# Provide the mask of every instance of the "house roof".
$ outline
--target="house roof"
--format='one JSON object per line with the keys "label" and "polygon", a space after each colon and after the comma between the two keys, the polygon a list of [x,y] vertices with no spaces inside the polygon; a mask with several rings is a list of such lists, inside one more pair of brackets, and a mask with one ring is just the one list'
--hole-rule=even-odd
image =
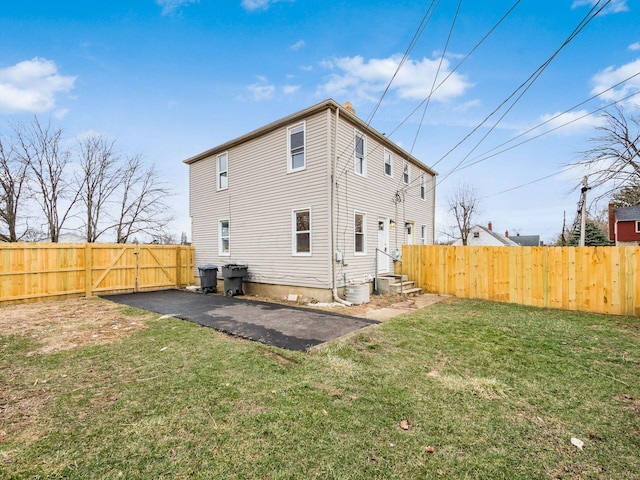
{"label": "house roof", "polygon": [[365,122],[356,116],[349,110],[332,99],[326,99],[326,100],[275,121],[241,136],[193,156],[185,160],[184,163],[191,164],[211,156],[216,153],[223,151],[266,134],[272,131],[326,109],[332,109],[340,111],[340,117],[346,117],[360,129],[376,139],[390,149],[411,163],[433,175],[437,175],[437,173],[415,157],[401,148],[381,133],[372,128]]}
{"label": "house roof", "polygon": [[540,246],[540,235],[516,235],[514,236],[510,236],[509,239],[515,242],[521,246]]}
{"label": "house roof", "polygon": [[508,246],[518,246],[518,244],[512,240],[508,238],[503,235],[493,231],[488,228],[478,224],[475,228],[481,229],[482,230],[494,238],[501,243]]}
{"label": "house roof", "polygon": [[614,209],[616,220],[619,221],[631,221],[640,220],[640,206],[636,206],[632,207],[619,207]]}

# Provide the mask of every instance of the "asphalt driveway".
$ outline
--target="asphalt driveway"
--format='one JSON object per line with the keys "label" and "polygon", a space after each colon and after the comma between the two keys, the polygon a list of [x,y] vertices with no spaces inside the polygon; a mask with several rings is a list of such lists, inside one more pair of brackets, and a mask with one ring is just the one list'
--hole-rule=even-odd
{"label": "asphalt driveway", "polygon": [[171,316],[216,329],[218,331],[286,349],[304,351],[316,345],[379,322],[365,319],[316,310],[288,306],[264,302],[253,301],[219,295],[206,295],[180,290],[164,290],[160,291],[110,295],[105,295],[101,297],[117,303]]}

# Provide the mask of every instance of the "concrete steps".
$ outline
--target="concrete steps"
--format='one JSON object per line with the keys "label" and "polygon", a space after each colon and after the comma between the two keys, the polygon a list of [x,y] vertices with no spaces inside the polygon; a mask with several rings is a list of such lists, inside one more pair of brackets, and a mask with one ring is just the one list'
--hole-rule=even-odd
{"label": "concrete steps", "polygon": [[384,294],[398,295],[400,294],[409,296],[412,295],[417,295],[422,293],[422,289],[415,287],[415,281],[410,281],[406,275],[385,275],[378,278],[378,289],[379,293]]}

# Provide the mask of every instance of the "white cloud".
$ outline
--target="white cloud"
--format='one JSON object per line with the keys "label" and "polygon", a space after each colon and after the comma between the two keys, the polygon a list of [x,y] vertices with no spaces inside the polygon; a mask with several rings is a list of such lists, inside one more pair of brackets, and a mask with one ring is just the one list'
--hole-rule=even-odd
{"label": "white cloud", "polygon": [[299,41],[295,43],[289,47],[290,50],[297,51],[301,49],[301,48],[305,46],[305,41],[303,40],[299,40]]}
{"label": "white cloud", "polygon": [[248,11],[262,10],[265,11],[269,9],[273,4],[284,1],[288,1],[292,2],[296,0],[242,0],[241,4],[244,9]]}
{"label": "white cloud", "polygon": [[552,130],[557,134],[565,136],[580,133],[593,131],[597,127],[602,126],[603,122],[602,116],[594,115],[589,115],[588,110],[580,110],[576,111],[563,113],[559,112],[551,114],[546,114],[540,117],[540,122],[545,124],[527,135],[535,135]]}
{"label": "white cloud", "polygon": [[[617,68],[611,66],[595,74],[592,78],[592,83],[594,86],[592,90],[593,95],[599,93],[607,89],[640,72],[640,58],[637,59]],[[640,91],[640,76],[637,76],[626,82],[620,86],[605,93],[599,97],[605,100],[616,100],[635,92]]]}
{"label": "white cloud", "polygon": [[156,4],[162,7],[162,15],[168,15],[172,14],[182,7],[187,6],[194,3],[198,3],[200,0],[156,0]]}
{"label": "white cloud", "polygon": [[23,112],[38,113],[52,110],[55,106],[57,93],[68,92],[73,89],[76,77],[59,75],[57,65],[52,61],[36,57],[31,60],[24,61],[8,68],[0,69],[0,112],[7,113],[14,113]]}
{"label": "white cloud", "polygon": [[247,89],[250,93],[253,100],[259,101],[266,100],[270,100],[273,98],[276,88],[273,84],[268,83],[267,79],[265,77],[259,76],[257,82],[247,87]]}
{"label": "white cloud", "polygon": [[[387,58],[364,60],[362,56],[344,57],[321,62],[320,66],[324,68],[339,71],[329,75],[326,82],[319,87],[319,93],[331,96],[345,96],[373,101],[381,94],[392,77],[402,59],[402,55],[397,54]],[[407,60],[396,76],[390,88],[399,98],[407,100],[423,100],[429,93],[441,59],[433,60],[424,57],[422,60]],[[454,73],[433,94],[432,100],[436,101],[445,102],[464,94],[472,85],[464,75]],[[446,58],[442,64],[438,78],[438,83],[450,73],[450,63]]]}
{"label": "white cloud", "polygon": [[[603,10],[602,14],[625,12],[630,10],[627,4],[627,0],[612,0],[610,4]],[[585,6],[589,6],[592,7],[597,4],[600,0],[574,0],[572,7],[573,9]]]}
{"label": "white cloud", "polygon": [[628,49],[631,51],[636,51],[640,50],[640,42],[636,42],[628,46]]}
{"label": "white cloud", "polygon": [[283,88],[283,92],[288,95],[296,92],[300,89],[300,85],[285,85]]}
{"label": "white cloud", "polygon": [[309,72],[313,71],[313,66],[301,66],[299,67],[302,71]]}

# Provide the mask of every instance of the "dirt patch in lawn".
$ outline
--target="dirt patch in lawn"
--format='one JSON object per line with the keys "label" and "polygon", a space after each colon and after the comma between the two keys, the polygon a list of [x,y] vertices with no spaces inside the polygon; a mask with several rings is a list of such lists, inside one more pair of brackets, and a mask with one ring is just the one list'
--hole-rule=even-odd
{"label": "dirt patch in lawn", "polygon": [[144,321],[155,315],[132,309],[96,298],[77,298],[71,299],[21,304],[0,307],[0,336],[18,335],[32,339],[39,347],[29,354],[44,354],[68,350],[89,344],[100,344],[107,343],[145,327]]}

